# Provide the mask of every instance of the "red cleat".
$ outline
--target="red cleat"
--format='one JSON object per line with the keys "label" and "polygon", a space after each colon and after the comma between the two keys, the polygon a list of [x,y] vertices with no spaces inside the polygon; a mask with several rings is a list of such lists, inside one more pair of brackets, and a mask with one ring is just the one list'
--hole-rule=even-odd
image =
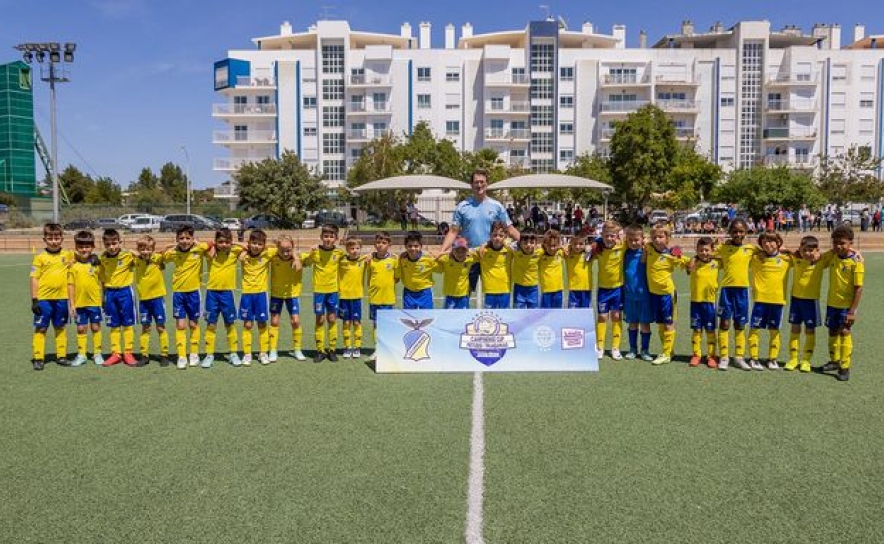
{"label": "red cleat", "polygon": [[699,366],[701,361],[701,357],[699,356],[693,355],[695,356],[692,356],[689,362],[689,366],[691,367],[695,367]]}
{"label": "red cleat", "polygon": [[136,366],[137,362],[137,361],[134,356],[131,352],[126,352],[123,356],[123,362],[128,366],[132,367]]}
{"label": "red cleat", "polygon": [[707,358],[706,363],[708,368],[713,369],[719,368],[718,367],[718,360],[716,356],[710,355]]}
{"label": "red cleat", "polygon": [[107,367],[115,365],[123,361],[118,353],[114,353],[102,363],[102,367]]}

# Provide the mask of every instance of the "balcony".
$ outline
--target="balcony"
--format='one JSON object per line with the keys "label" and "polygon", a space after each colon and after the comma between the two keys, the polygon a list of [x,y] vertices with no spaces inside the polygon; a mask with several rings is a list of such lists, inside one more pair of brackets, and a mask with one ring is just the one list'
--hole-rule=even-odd
{"label": "balcony", "polygon": [[819,77],[817,73],[778,73],[774,74],[769,74],[765,83],[769,86],[815,86],[818,82]]}
{"label": "balcony", "polygon": [[651,102],[647,100],[631,100],[629,101],[604,101],[600,103],[600,113],[605,114],[613,114],[630,113]]}
{"label": "balcony", "polygon": [[368,128],[364,129],[349,129],[346,134],[348,142],[366,142],[392,133],[390,129],[384,130],[376,130]]}
{"label": "balcony", "polygon": [[498,128],[486,128],[484,139],[487,140],[500,140],[504,141],[523,140],[530,140],[530,131],[527,129],[516,129],[506,130]]}
{"label": "balcony", "polygon": [[599,138],[603,141],[607,141],[612,139],[617,129],[608,127],[609,128],[604,128],[600,129]]}
{"label": "balcony", "polygon": [[656,105],[666,112],[683,113],[696,113],[699,109],[699,101],[693,100],[678,100],[667,99],[663,100],[657,100]]}
{"label": "balcony", "polygon": [[700,85],[700,75],[684,74],[663,74],[655,76],[654,80],[657,85],[666,86],[686,86],[695,87]]}
{"label": "balcony", "polygon": [[651,80],[648,74],[627,73],[625,74],[606,74],[602,75],[601,82],[602,86],[616,86],[620,87],[625,86],[650,86]]}
{"label": "balcony", "polygon": [[692,139],[696,138],[696,128],[692,126],[674,126],[675,134],[676,139]]}
{"label": "balcony", "polygon": [[384,114],[390,113],[391,111],[389,102],[349,102],[347,105],[347,109],[346,114],[356,116],[361,115]]}
{"label": "balcony", "polygon": [[791,155],[783,154],[781,155],[768,155],[764,157],[764,164],[768,166],[786,166],[790,168],[813,168],[816,166],[816,162],[814,158],[807,155]]}
{"label": "balcony", "polygon": [[225,158],[216,158],[213,162],[213,170],[220,171],[235,171],[245,164],[256,162],[260,162],[269,157],[261,157],[233,158],[227,157]]}
{"label": "balcony", "polygon": [[505,76],[486,76],[485,81],[485,87],[510,87],[514,86],[521,87],[527,87],[530,83],[530,79],[527,74],[512,74]]}
{"label": "balcony", "polygon": [[247,88],[271,89],[276,87],[276,84],[273,78],[267,77],[237,76],[236,79],[236,89]]}
{"label": "balcony", "polygon": [[814,112],[817,108],[817,102],[813,99],[790,99],[784,100],[775,99],[771,100],[767,100],[764,105],[765,111],[773,113],[774,112]]}
{"label": "balcony", "polygon": [[530,113],[530,103],[527,101],[521,101],[499,102],[490,101],[486,103],[487,111],[497,113],[521,115],[526,115]]}
{"label": "balcony", "polygon": [[349,76],[348,84],[352,87],[389,87],[391,84],[391,78],[389,75],[381,74],[354,74]]}
{"label": "balcony", "polygon": [[270,103],[257,104],[255,103],[244,104],[234,103],[222,103],[213,105],[212,113],[213,117],[235,117],[239,118],[246,117],[253,117],[264,118],[276,116],[277,111],[276,104]]}
{"label": "balcony", "polygon": [[277,140],[276,132],[271,130],[260,130],[238,131],[224,130],[226,131],[213,131],[213,144],[220,145],[228,145],[247,144],[251,145],[270,144],[275,144]]}
{"label": "balcony", "polygon": [[815,139],[817,135],[816,129],[812,127],[767,127],[762,129],[762,138],[769,140],[788,140]]}

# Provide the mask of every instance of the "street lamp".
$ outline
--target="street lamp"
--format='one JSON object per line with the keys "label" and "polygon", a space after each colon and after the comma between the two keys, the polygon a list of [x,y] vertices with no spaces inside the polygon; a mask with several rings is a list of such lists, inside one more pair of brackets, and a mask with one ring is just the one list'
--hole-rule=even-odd
{"label": "street lamp", "polygon": [[[58,152],[56,118],[56,98],[55,83],[69,82],[65,72],[64,64],[73,62],[76,43],[66,42],[63,47],[59,42],[29,43],[18,44],[14,49],[22,52],[23,60],[30,65],[35,58],[41,66],[41,80],[49,82],[50,87],[51,159],[51,167],[53,214],[53,223],[60,223],[58,164]],[[43,64],[46,60],[48,55],[48,70],[44,70]]]}
{"label": "street lamp", "polygon": [[188,152],[186,146],[182,144],[181,149],[185,155],[186,161],[186,170],[185,174],[186,178],[186,212],[189,216],[191,213],[191,191],[190,168],[190,161]]}

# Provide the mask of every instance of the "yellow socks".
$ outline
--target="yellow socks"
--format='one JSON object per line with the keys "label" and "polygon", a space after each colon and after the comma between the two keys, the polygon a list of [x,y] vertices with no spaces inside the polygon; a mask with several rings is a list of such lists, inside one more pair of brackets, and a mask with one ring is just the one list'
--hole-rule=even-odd
{"label": "yellow socks", "polygon": [[112,354],[121,354],[121,331],[119,327],[111,328],[110,334],[110,338],[111,350]]}
{"label": "yellow socks", "polygon": [[698,330],[692,330],[692,355],[697,357],[701,356],[702,331]]}
{"label": "yellow socks", "polygon": [[150,338],[150,329],[142,328],[139,339],[140,343],[140,354],[147,356],[149,352]]}
{"label": "yellow socks", "polygon": [[828,340],[829,350],[829,360],[833,362],[837,362],[841,361],[842,353],[842,337],[838,334],[830,335]]}
{"label": "yellow socks", "polygon": [[596,328],[597,348],[604,348],[607,328],[607,323],[602,321],[597,321]]}
{"label": "yellow socks", "polygon": [[296,326],[298,327],[293,328],[292,332],[293,340],[293,347],[296,351],[302,349],[303,345],[303,330],[300,326]]}
{"label": "yellow socks", "polygon": [[351,344],[351,336],[350,323],[345,321],[342,326],[343,345],[344,349],[348,349],[352,347]]}
{"label": "yellow socks", "polygon": [[275,351],[278,349],[279,335],[279,326],[270,324],[269,327],[269,348],[271,351]]}
{"label": "yellow socks", "polygon": [[169,353],[169,339],[166,329],[161,330],[157,329],[158,334],[160,346],[160,352],[162,357],[167,357]]}
{"label": "yellow socks", "polygon": [[269,328],[266,323],[258,325],[259,337],[259,349],[260,353],[267,353],[269,348],[270,343],[269,332]]}
{"label": "yellow socks", "polygon": [[85,332],[81,332],[77,331],[77,351],[78,355],[86,356],[88,349],[88,333],[84,331]]}
{"label": "yellow socks", "polygon": [[841,356],[840,361],[841,369],[848,369],[851,367],[852,351],[852,335],[840,336],[841,342]]}
{"label": "yellow socks", "polygon": [[239,350],[239,340],[236,327],[233,323],[232,325],[227,325],[227,336],[228,348],[230,353],[237,353]]}
{"label": "yellow socks", "polygon": [[330,321],[328,324],[328,349],[332,351],[337,349],[337,335],[338,337],[337,321]]}
{"label": "yellow socks", "polygon": [[667,330],[665,325],[660,325],[658,330],[661,338],[662,346],[662,351],[664,355],[671,357],[673,350],[675,338],[675,329]]}
{"label": "yellow socks", "polygon": [[45,351],[46,331],[35,331],[33,335],[32,344],[33,352],[33,356],[35,360],[44,360],[45,356]]}
{"label": "yellow socks", "polygon": [[770,337],[769,344],[769,359],[775,362],[778,358],[781,347],[781,335],[780,330],[776,329],[770,329],[769,332]]}
{"label": "yellow socks", "polygon": [[66,358],[67,354],[67,338],[66,329],[61,328],[59,329],[54,329],[54,335],[55,343],[56,355],[58,359],[62,359]]}
{"label": "yellow socks", "polygon": [[249,355],[252,353],[253,341],[253,329],[243,328],[242,337],[243,351],[245,355]]}
{"label": "yellow socks", "polygon": [[315,333],[315,337],[316,349],[319,351],[325,351],[325,323],[316,325]]}
{"label": "yellow socks", "polygon": [[205,350],[207,355],[214,355],[216,348],[216,327],[212,325],[208,325],[206,329],[205,334]]}
{"label": "yellow socks", "polygon": [[719,355],[723,358],[729,357],[729,331],[719,329],[718,334],[718,341]]}
{"label": "yellow socks", "polygon": [[707,355],[715,357],[716,352],[716,335],[714,331],[706,331],[707,351]]}
{"label": "yellow socks", "polygon": [[800,332],[790,332],[789,343],[789,360],[797,360],[799,355]]}
{"label": "yellow socks", "polygon": [[811,361],[814,355],[816,339],[815,338],[815,332],[805,330],[805,340],[803,354],[803,361]]}
{"label": "yellow socks", "polygon": [[360,349],[362,346],[362,338],[363,334],[361,322],[353,322],[353,348]]}
{"label": "yellow socks", "polygon": [[190,329],[190,354],[199,354],[200,335],[200,331],[199,327],[195,327]]}
{"label": "yellow socks", "polygon": [[621,343],[622,333],[622,321],[613,321],[611,329],[612,331],[612,349],[619,349]]}
{"label": "yellow socks", "polygon": [[745,330],[734,330],[735,334],[735,357],[744,357],[746,349],[746,341]]}
{"label": "yellow socks", "polygon": [[187,340],[187,334],[186,329],[181,329],[175,328],[175,335],[176,351],[179,358],[183,358],[187,356],[186,346]]}
{"label": "yellow socks", "polygon": [[132,353],[134,348],[134,326],[127,326],[123,328],[123,351],[126,353]]}
{"label": "yellow socks", "polygon": [[[749,348],[749,352],[750,358],[754,359],[758,359],[759,355],[760,331],[759,329],[751,328],[748,339]],[[737,348],[737,353],[739,353],[739,348]]]}
{"label": "yellow socks", "polygon": [[93,354],[102,354],[102,333],[100,329],[92,332],[93,348]]}

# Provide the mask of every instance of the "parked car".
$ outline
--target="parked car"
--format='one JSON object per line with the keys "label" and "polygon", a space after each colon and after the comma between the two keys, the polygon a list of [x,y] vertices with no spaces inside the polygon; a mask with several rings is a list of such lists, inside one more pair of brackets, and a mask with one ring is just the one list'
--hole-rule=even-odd
{"label": "parked car", "polygon": [[99,229],[120,229],[124,226],[119,223],[116,218],[100,218],[95,220],[95,224],[94,228]]}
{"label": "parked car", "polygon": [[172,214],[164,217],[160,223],[159,232],[174,232],[183,225],[189,225],[193,226],[194,230],[214,230],[221,228],[221,224],[203,216],[194,214]]}
{"label": "parked car", "polygon": [[127,227],[135,223],[136,219],[148,215],[146,214],[126,214],[119,216],[116,220],[118,224]]}
{"label": "parked car", "polygon": [[842,223],[845,223],[852,227],[860,228],[861,222],[861,212],[851,209],[843,209],[842,212]]}
{"label": "parked car", "polygon": [[225,227],[233,231],[237,231],[241,229],[244,223],[238,218],[224,218],[221,222],[223,227]]}
{"label": "parked car", "polygon": [[135,219],[135,221],[127,227],[133,232],[151,232],[158,231],[162,222],[162,218],[158,216],[149,215],[145,215]]}
{"label": "parked car", "polygon": [[96,228],[95,220],[89,219],[76,219],[68,222],[63,225],[63,229],[72,231],[81,230],[91,230]]}
{"label": "parked car", "polygon": [[[347,227],[353,225],[354,221],[341,212],[334,210],[329,211],[322,211],[316,214],[313,218],[313,227],[328,224],[332,224],[341,227]],[[310,219],[304,222],[306,224]],[[305,226],[304,228],[313,228]]]}
{"label": "parked car", "polygon": [[291,226],[291,223],[272,214],[258,214],[246,219],[244,223],[247,230],[259,228],[260,229],[266,229],[287,228]]}
{"label": "parked car", "polygon": [[664,222],[668,223],[670,220],[669,214],[664,210],[653,210],[648,217],[648,222],[650,225],[654,225],[660,222]]}

